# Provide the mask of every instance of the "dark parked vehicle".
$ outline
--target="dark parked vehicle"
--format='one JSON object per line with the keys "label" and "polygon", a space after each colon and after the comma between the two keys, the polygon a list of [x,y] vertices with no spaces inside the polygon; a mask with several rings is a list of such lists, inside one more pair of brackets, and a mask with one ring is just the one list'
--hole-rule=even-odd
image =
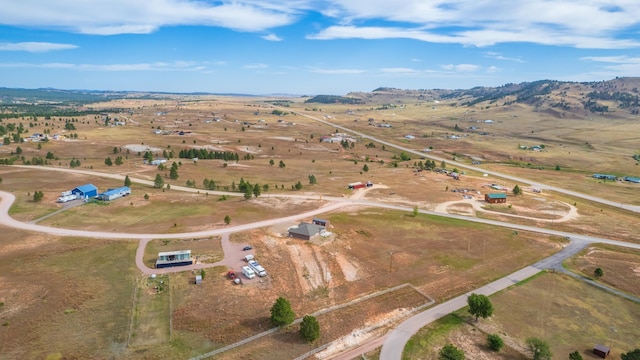
{"label": "dark parked vehicle", "polygon": [[250,246],[245,246],[243,249],[243,251],[247,251],[252,250],[252,247]]}

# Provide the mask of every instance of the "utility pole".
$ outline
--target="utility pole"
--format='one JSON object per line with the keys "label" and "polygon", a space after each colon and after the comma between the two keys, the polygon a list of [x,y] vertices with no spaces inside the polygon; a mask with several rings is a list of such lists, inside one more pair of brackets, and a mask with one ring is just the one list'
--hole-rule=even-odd
{"label": "utility pole", "polygon": [[389,251],[390,257],[389,272],[390,274],[392,271],[392,264],[393,254],[395,254],[391,251],[390,253]]}

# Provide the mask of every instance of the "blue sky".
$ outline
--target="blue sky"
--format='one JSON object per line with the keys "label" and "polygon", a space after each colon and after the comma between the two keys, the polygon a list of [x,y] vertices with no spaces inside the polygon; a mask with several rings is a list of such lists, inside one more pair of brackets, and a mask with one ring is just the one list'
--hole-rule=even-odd
{"label": "blue sky", "polygon": [[577,81],[600,81],[622,76],[640,76],[640,2],[636,0],[530,0],[524,1],[470,0],[239,0],[233,1],[183,0],[0,0],[0,87],[157,91],[268,94],[345,94],[352,91],[369,91],[382,86],[410,89],[457,89],[545,79]]}

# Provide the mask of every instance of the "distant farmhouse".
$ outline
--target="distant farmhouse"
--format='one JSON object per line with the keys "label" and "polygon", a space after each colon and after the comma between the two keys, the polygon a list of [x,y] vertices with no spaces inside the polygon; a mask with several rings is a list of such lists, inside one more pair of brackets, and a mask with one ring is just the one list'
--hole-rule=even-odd
{"label": "distant farmhouse", "polygon": [[603,180],[615,181],[619,178],[615,175],[607,174],[596,174],[598,173],[592,175],[593,178]]}
{"label": "distant farmhouse", "polygon": [[296,226],[291,227],[288,231],[289,237],[301,239],[306,240],[310,240],[320,235],[324,235],[329,222],[327,220],[317,219],[313,219],[313,222],[311,223],[302,222]]}
{"label": "distant farmhouse", "polygon": [[485,201],[492,204],[497,203],[506,203],[507,198],[506,194],[502,193],[489,193],[485,195]]}
{"label": "distant farmhouse", "polygon": [[640,183],[640,177],[633,177],[628,176],[624,177],[624,180],[628,182],[636,183]]}

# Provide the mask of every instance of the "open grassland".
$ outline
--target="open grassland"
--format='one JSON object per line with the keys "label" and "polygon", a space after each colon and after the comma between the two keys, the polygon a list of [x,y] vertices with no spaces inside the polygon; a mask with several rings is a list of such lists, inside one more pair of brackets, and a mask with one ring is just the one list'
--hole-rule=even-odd
{"label": "open grassland", "polygon": [[28,234],[2,228],[3,238],[0,266],[0,298],[3,303],[0,313],[0,337],[2,358],[44,358],[58,354],[65,358],[101,358],[107,353],[113,356],[121,356],[126,353],[134,285],[134,243],[67,238],[61,239],[48,236]]}
{"label": "open grassland", "polygon": [[[72,159],[82,162],[79,168],[152,181],[158,173],[171,190],[133,183],[131,196],[105,204],[81,204],[38,222],[44,225],[115,232],[174,233],[223,227],[226,214],[234,225],[295,214],[323,205],[322,196],[362,196],[346,189],[347,183],[371,180],[376,184],[363,198],[433,211],[442,202],[461,200],[461,193],[451,190],[466,189],[480,199],[494,182],[511,191],[515,183],[484,175],[482,169],[491,169],[625,203],[640,204],[639,186],[590,179],[592,172],[639,176],[640,169],[630,155],[635,154],[640,126],[637,121],[536,112],[525,106],[464,108],[417,99],[381,111],[376,104],[359,106],[305,104],[297,99],[279,115],[265,99],[224,97],[178,98],[116,101],[100,105],[132,109],[131,113],[110,114],[127,120],[125,126],[105,126],[102,117],[88,116],[74,120],[76,130],[64,130],[64,119],[38,120],[28,133],[43,132],[79,135],[71,139],[19,145],[26,162],[51,152],[50,166],[68,168]],[[49,355],[73,358],[184,358],[207,352],[270,328],[269,309],[278,296],[286,296],[300,316],[407,282],[440,302],[526,266],[560,249],[562,239],[439,217],[376,209],[355,207],[321,216],[330,220],[331,238],[307,242],[285,237],[287,224],[233,235],[232,240],[250,244],[270,276],[235,286],[223,277],[228,268],[209,269],[203,286],[193,286],[193,272],[171,274],[168,291],[160,291],[147,279],[137,279],[133,259],[137,243],[76,239],[60,239],[3,228],[0,249],[0,321],[0,352],[11,358],[41,358]],[[495,331],[515,338],[510,358],[518,358],[517,341],[543,333],[557,355],[578,349],[585,355],[594,342],[606,342],[608,328],[628,329],[638,320],[638,309],[618,299],[558,275],[545,275],[495,297],[496,317],[480,324],[496,322]],[[506,206],[490,206],[497,214],[482,213],[460,204],[455,211],[477,216],[634,242],[639,241],[635,214],[553,193],[535,194],[524,183],[525,196],[509,198]],[[93,176],[0,166],[0,189],[13,192],[18,198],[10,213],[20,221],[33,221],[65,207],[55,202],[60,192],[91,182],[101,190],[121,186],[123,181]],[[333,341],[357,329],[360,323],[382,318],[400,307],[416,306],[415,292],[408,296],[392,295],[321,316],[323,342]],[[605,247],[575,260],[575,267],[588,275],[595,263],[606,271],[601,280],[635,294],[622,285],[637,280],[629,270],[636,257],[610,259]],[[285,330],[224,356],[282,358],[276,349],[290,348],[285,356],[302,354],[309,346],[300,342],[293,330]],[[366,139],[344,147],[339,143],[321,143],[319,137],[344,131],[290,112],[296,110],[417,151],[431,147],[431,151],[400,161],[400,151]],[[474,354],[483,354],[484,330],[460,324],[456,331],[426,342],[425,359],[445,341],[458,342],[467,337]],[[480,171],[469,171],[458,180],[436,172],[416,172],[416,164],[431,155],[445,158],[447,170],[479,160]],[[204,179],[215,181],[215,190],[235,191],[242,180],[265,189],[258,199],[204,194]],[[178,159],[179,151],[190,148],[238,153],[239,161]],[[206,263],[221,259],[219,239],[186,240],[188,247],[206,255]],[[146,249],[145,262],[150,267],[157,252],[185,248],[184,241],[152,241]],[[578,219],[559,223],[504,216],[508,214],[551,220],[567,212],[567,203],[578,208]],[[157,158],[169,158],[164,169],[142,163],[145,150]],[[318,198],[313,201],[268,197],[274,194],[307,194]],[[620,344],[630,347],[639,334],[619,331]],[[17,144],[0,147],[0,158],[17,152]],[[546,145],[542,152],[518,149],[519,145]],[[369,119],[394,125],[391,129],[368,126]],[[29,200],[36,189],[45,193],[39,204]],[[169,178],[171,163],[178,163],[178,179]],[[179,192],[175,187],[188,185],[196,192]],[[105,165],[106,157],[123,164]],[[292,190],[299,181],[302,190]],[[571,339],[561,337],[566,329]]]}
{"label": "open grassland", "polygon": [[[530,359],[524,340],[529,337],[539,337],[550,345],[554,358],[566,358],[570,352],[577,351],[585,358],[590,358],[594,344],[612,345],[611,358],[619,358],[620,354],[635,349],[640,332],[635,324],[640,320],[640,305],[617,297],[568,276],[554,273],[546,273],[491,297],[494,308],[494,316],[476,323],[467,312],[465,308],[421,330],[410,342],[405,349],[404,359],[414,359],[435,358],[439,349],[447,343],[451,343],[465,350],[467,357],[475,359]],[[486,335],[494,333],[499,334],[505,342],[507,348],[497,355],[486,347]]]}
{"label": "open grassland", "polygon": [[[555,241],[540,236],[475,224],[468,225],[461,221],[427,216],[414,217],[407,213],[369,210],[328,214],[334,238],[312,243],[281,237],[281,228],[271,230],[261,229],[234,235],[232,241],[249,242],[254,248],[253,252],[271,275],[236,286],[224,277],[226,270],[208,271],[207,279],[202,287],[193,287],[184,279],[184,288],[176,292],[173,320],[176,334],[181,338],[200,339],[198,343],[211,343],[213,348],[221,347],[270,328],[269,309],[278,296],[283,296],[291,301],[294,311],[300,316],[356,299],[364,295],[406,283],[411,283],[430,296],[440,301],[501,276],[549,254],[558,248]],[[409,307],[416,306],[415,299],[425,303],[425,298],[414,291],[403,290],[412,294],[408,304],[399,293],[393,292],[383,298],[394,301],[377,301],[357,303],[357,313],[367,318],[359,322],[338,320],[353,319],[356,314],[321,315],[323,342],[332,341],[360,327],[372,319],[383,320],[392,309],[384,310],[381,306]],[[227,355],[232,359],[235,355],[264,353],[275,358],[283,354],[279,349],[265,353],[265,347],[281,349],[280,343],[291,347],[293,357],[310,349],[287,331],[249,344]],[[305,268],[296,268],[295,263],[305,263]],[[329,316],[337,316],[332,321],[326,322]]]}
{"label": "open grassland", "polygon": [[[565,266],[570,270],[587,277],[637,297],[640,297],[640,251],[603,244],[594,244],[576,256],[569,259],[565,262]],[[597,279],[594,273],[596,268],[601,268],[604,275]]]}
{"label": "open grassland", "polygon": [[[474,161],[481,161],[481,167],[608,198],[635,204],[640,203],[637,184],[619,184],[615,186],[596,186],[598,181],[588,178],[594,173],[610,173],[622,176],[640,176],[640,170],[632,157],[637,151],[637,135],[640,125],[632,119],[613,119],[594,115],[587,118],[559,118],[550,114],[532,111],[524,106],[493,109],[475,109],[452,107],[447,104],[407,105],[400,108],[378,110],[342,105],[323,106],[321,111],[308,113],[321,119],[324,114],[332,114],[331,122],[419,151],[428,148],[432,150],[424,156],[432,155],[469,165]],[[370,118],[374,118],[376,123],[389,123],[393,128],[381,128],[367,125]],[[544,145],[543,152],[519,149],[520,145],[530,147],[536,145]],[[414,135],[414,139],[406,140],[404,135]],[[455,140],[449,136],[459,136]],[[492,120],[492,124],[483,121]]]}
{"label": "open grassland", "polygon": [[620,354],[635,349],[640,333],[636,325],[640,320],[640,306],[636,303],[616,297],[604,291],[564,275],[549,273],[534,279],[522,285],[492,297],[495,309],[495,316],[490,320],[499,325],[500,332],[521,341],[531,336],[540,337],[550,345],[555,357],[561,358],[576,350],[586,358],[595,344],[612,345],[611,358],[618,358]]}
{"label": "open grassland", "polygon": [[453,344],[457,347],[465,351],[466,358],[478,360],[490,360],[494,359],[509,360],[524,360],[529,358],[515,349],[507,345],[498,353],[490,350],[486,345],[486,336],[489,335],[482,330],[477,328],[474,323],[470,323],[465,321],[467,317],[463,314],[461,315],[453,313],[446,316],[421,329],[416,335],[414,335],[406,345],[403,354],[403,360],[424,359],[436,359],[441,348],[449,343]]}

